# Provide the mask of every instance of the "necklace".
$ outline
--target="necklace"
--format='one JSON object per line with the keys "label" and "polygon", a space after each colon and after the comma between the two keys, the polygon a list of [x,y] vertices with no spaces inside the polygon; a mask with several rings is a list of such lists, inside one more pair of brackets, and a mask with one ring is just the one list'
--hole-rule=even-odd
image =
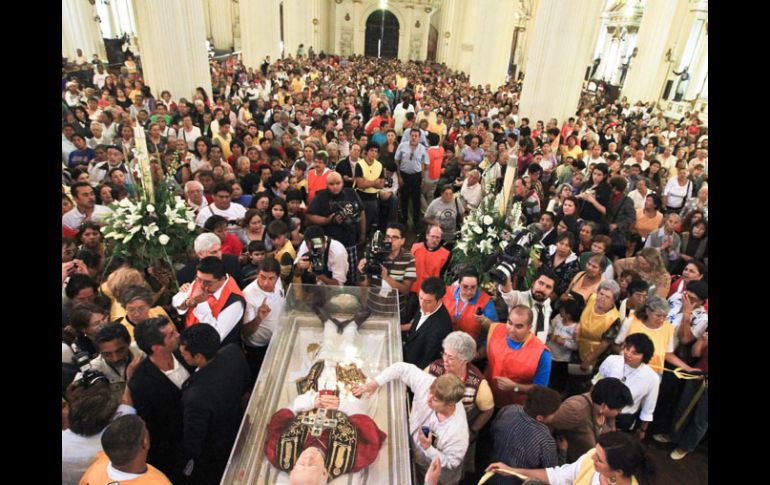
{"label": "necklace", "polygon": [[629,368],[634,369],[624,363],[623,366],[623,375],[620,381],[625,383],[628,379],[634,375],[640,370],[641,366],[635,369],[631,372],[627,374],[626,373],[626,368]]}

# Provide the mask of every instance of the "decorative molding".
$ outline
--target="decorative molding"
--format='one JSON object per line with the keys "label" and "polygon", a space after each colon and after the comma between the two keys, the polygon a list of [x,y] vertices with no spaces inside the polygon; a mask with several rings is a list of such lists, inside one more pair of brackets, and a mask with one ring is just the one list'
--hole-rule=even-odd
{"label": "decorative molding", "polygon": [[315,26],[317,26],[320,22],[318,18],[313,18],[312,20],[312,24]]}
{"label": "decorative molding", "polygon": [[432,8],[428,7],[427,7],[424,9],[425,13],[430,14],[432,12]]}
{"label": "decorative molding", "polygon": [[444,37],[447,39],[449,39],[451,37],[451,33],[447,31],[447,32],[444,33]]}
{"label": "decorative molding", "polygon": [[474,49],[474,45],[472,44],[462,44],[461,46],[461,50],[464,51],[471,51],[471,53]]}

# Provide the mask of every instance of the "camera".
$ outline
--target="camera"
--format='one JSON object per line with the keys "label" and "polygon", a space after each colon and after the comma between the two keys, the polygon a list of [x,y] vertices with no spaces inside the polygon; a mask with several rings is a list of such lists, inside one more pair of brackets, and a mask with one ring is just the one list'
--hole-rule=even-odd
{"label": "camera", "polygon": [[534,232],[527,229],[523,229],[517,233],[513,241],[507,245],[505,249],[491,255],[487,262],[487,267],[494,265],[494,267],[489,273],[490,279],[497,284],[504,285],[507,279],[511,278],[519,268],[527,264],[532,245],[539,239]]}
{"label": "camera", "polygon": [[90,357],[88,353],[79,349],[74,343],[71,347],[74,352],[73,362],[79,369],[82,377],[73,383],[77,386],[83,386],[88,388],[100,382],[109,383],[108,378],[102,373],[96,370],[92,369],[90,362]]}
{"label": "camera", "polygon": [[312,248],[309,248],[307,255],[310,262],[310,271],[316,275],[323,274],[325,269],[323,254],[323,248],[324,240],[321,238],[312,238]]}
{"label": "camera", "polygon": [[384,184],[384,188],[392,188],[393,186],[393,180],[391,177],[387,177],[383,180],[385,180]]}
{"label": "camera", "polygon": [[366,247],[365,253],[366,263],[364,269],[364,273],[368,276],[377,276],[381,274],[381,264],[387,268],[391,266],[391,262],[386,258],[392,250],[392,245],[390,241],[385,241],[381,233],[378,229],[374,234],[370,245]]}

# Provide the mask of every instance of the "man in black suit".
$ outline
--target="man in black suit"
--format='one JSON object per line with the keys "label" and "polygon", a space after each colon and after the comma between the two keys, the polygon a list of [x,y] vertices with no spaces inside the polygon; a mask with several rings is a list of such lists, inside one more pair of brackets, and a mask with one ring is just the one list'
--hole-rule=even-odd
{"label": "man in black suit", "polygon": [[539,221],[543,232],[540,243],[546,248],[552,244],[556,244],[557,235],[557,231],[555,227],[555,215],[551,212],[546,211],[542,214]]}
{"label": "man in black suit", "polygon": [[174,324],[164,317],[155,317],[138,323],[135,327],[134,334],[137,345],[148,357],[142,360],[128,384],[134,406],[138,415],[142,417],[151,436],[152,444],[146,460],[167,475],[174,484],[182,481],[181,471],[184,464],[181,455],[181,447],[183,423],[182,412],[182,385],[194,371],[194,367],[188,366],[178,350],[179,342],[179,334]]}
{"label": "man in black suit", "polygon": [[219,349],[220,343],[219,333],[210,325],[198,324],[185,329],[180,339],[180,352],[187,363],[198,368],[185,383],[182,390],[183,428],[182,450],[184,467],[183,474],[188,477],[190,484],[206,485],[219,483],[238,432],[243,414],[243,403],[250,379],[250,370],[243,352],[236,344],[230,344]]}
{"label": "man in black suit", "polygon": [[210,256],[216,257],[222,260],[224,264],[226,273],[234,278],[239,288],[243,289],[245,286],[242,275],[240,265],[236,256],[229,254],[223,254],[221,250],[221,242],[218,236],[212,233],[204,233],[195,238],[194,245],[194,250],[197,257],[187,265],[177,272],[177,280],[180,286],[186,283],[191,283],[195,280],[198,263],[204,258]]}
{"label": "man in black suit", "polygon": [[435,277],[425,278],[421,285],[418,297],[420,309],[415,316],[411,323],[402,325],[402,331],[406,331],[403,352],[405,362],[413,364],[422,369],[426,368],[430,363],[441,357],[443,340],[452,330],[452,322],[448,312],[442,303],[446,288],[441,278]]}

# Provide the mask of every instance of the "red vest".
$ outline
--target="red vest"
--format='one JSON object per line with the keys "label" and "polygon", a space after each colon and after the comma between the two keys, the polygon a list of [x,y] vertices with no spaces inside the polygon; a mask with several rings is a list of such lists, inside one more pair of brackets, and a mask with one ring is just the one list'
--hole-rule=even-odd
{"label": "red vest", "polygon": [[[229,277],[223,288],[218,300],[211,296],[209,296],[208,301],[213,316],[217,318],[222,310],[224,309],[231,295],[234,294],[244,298],[233,277]],[[196,316],[194,314],[194,308],[189,308],[186,314],[186,319],[185,326],[186,328],[196,324],[200,323]],[[196,279],[193,283],[190,294],[194,294],[199,286],[199,282]]]}
{"label": "red vest", "polygon": [[485,375],[493,394],[495,406],[499,408],[511,404],[524,404],[525,393],[517,393],[513,391],[503,391],[498,387],[496,377],[506,377],[519,384],[531,384],[536,373],[541,354],[548,348],[533,334],[527,339],[519,350],[514,350],[509,347],[507,341],[507,329],[505,324],[496,324],[490,330],[487,342],[487,355],[489,363]]}
{"label": "red vest", "polygon": [[429,251],[424,243],[415,243],[411,249],[411,254],[414,256],[416,269],[417,278],[414,282],[411,288],[412,292],[419,294],[419,290],[422,283],[428,277],[439,277],[441,270],[449,258],[450,253],[446,248],[442,247],[435,251]]}
{"label": "red vest", "polygon": [[[477,300],[476,304],[462,302],[461,300],[455,298],[455,292],[459,287],[453,284],[447,291],[444,297],[443,302],[449,313],[453,324],[453,331],[461,330],[467,333],[476,340],[478,340],[481,332],[481,325],[475,320],[476,308],[485,308],[490,300],[490,296],[483,291],[479,290],[480,294]],[[457,319],[457,311],[462,310],[459,315]]]}

